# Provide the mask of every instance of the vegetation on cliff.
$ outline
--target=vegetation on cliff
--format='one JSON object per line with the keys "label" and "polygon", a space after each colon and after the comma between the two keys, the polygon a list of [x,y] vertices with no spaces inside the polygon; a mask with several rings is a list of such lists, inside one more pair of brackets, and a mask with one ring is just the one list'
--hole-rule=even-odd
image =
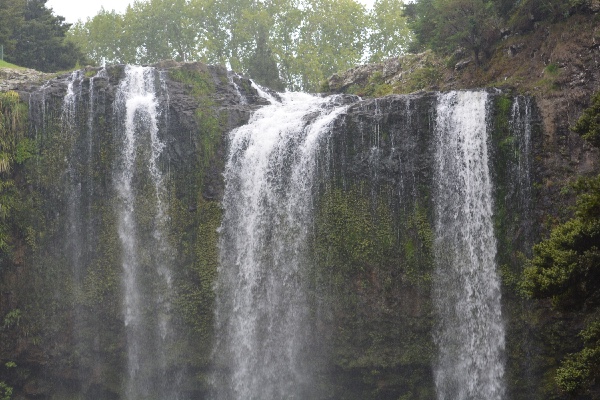
{"label": "vegetation on cliff", "polygon": [[410,46],[412,51],[421,51],[429,48],[446,55],[466,50],[472,53],[476,65],[480,65],[482,56],[488,59],[494,47],[502,36],[511,33],[523,33],[532,29],[535,23],[542,21],[559,21],[577,12],[587,12],[592,2],[588,0],[548,0],[544,1],[530,0],[516,2],[512,0],[420,0],[407,5],[407,13],[415,39]]}
{"label": "vegetation on cliff", "polygon": [[[600,175],[578,179],[570,188],[577,194],[573,217],[555,226],[548,237],[533,247],[533,257],[527,261],[520,286],[525,293],[534,299],[550,299],[553,307],[563,311],[581,315],[584,328],[574,340],[580,343],[580,350],[567,356],[556,371],[555,380],[560,389],[572,395],[578,394],[594,397],[600,393],[598,381],[600,377],[600,247]],[[600,121],[600,91],[594,97],[592,106],[584,111],[573,130],[595,145],[598,146],[598,121]]]}
{"label": "vegetation on cliff", "polygon": [[408,47],[409,54],[398,51],[396,56],[378,63],[358,66],[347,71],[334,74],[321,87],[322,92],[350,93],[371,97],[414,92],[420,90],[446,90],[487,87],[515,88],[522,93],[556,97],[564,90],[572,90],[578,99],[571,99],[570,104],[582,104],[591,95],[585,87],[585,93],[577,91],[587,82],[595,80],[595,55],[598,39],[597,21],[600,3],[595,0],[549,1],[525,1],[521,2],[476,0],[420,0],[406,5],[403,10],[412,34]]}

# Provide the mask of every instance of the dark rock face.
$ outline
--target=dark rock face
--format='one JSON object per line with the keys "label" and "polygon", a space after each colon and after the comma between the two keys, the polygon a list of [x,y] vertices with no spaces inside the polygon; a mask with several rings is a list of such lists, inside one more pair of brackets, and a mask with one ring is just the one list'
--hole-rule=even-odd
{"label": "dark rock face", "polygon": [[[435,351],[431,332],[434,321],[431,293],[433,264],[433,129],[437,93],[421,93],[360,101],[354,96],[336,97],[338,104],[351,104],[347,112],[335,121],[328,144],[319,153],[319,186],[311,248],[314,258],[310,295],[316,318],[316,335],[324,338],[330,364],[318,366],[324,398],[357,399],[435,398],[432,368]],[[63,101],[73,76],[67,74],[42,85],[21,84],[15,87],[29,110],[31,140],[37,153],[15,172],[20,187],[30,198],[23,211],[16,250],[24,255],[3,262],[0,272],[0,314],[5,320],[1,333],[0,359],[17,363],[17,371],[0,371],[0,379],[10,384],[19,398],[68,398],[78,394],[90,399],[123,399],[126,350],[120,263],[122,251],[116,235],[119,215],[115,211],[115,165],[120,149],[116,121],[115,99],[125,66],[111,66],[101,73],[97,67],[84,70],[73,87],[79,102],[74,111],[74,125],[65,130]],[[222,67],[164,62],[155,66],[167,90],[160,92],[160,130],[165,147],[158,164],[167,174],[169,230],[165,237],[173,249],[174,266],[172,304],[177,339],[166,367],[168,379],[178,380],[181,399],[207,397],[212,364],[214,285],[218,260],[218,232],[222,217],[223,177],[229,131],[247,122],[253,110],[267,103],[246,79],[230,74]],[[527,115],[532,143],[528,165],[532,184],[548,171],[540,159],[547,149],[539,111],[532,99],[490,91],[489,117],[491,164],[494,185],[495,227],[498,238],[498,265],[505,265],[512,276],[519,273],[518,252],[527,252],[537,233],[531,221],[539,217],[536,202],[551,203],[545,191],[528,193],[519,176],[524,151],[515,114]],[[506,281],[503,296],[507,333],[506,378],[510,399],[544,398],[543,375],[547,373],[550,350],[540,345],[534,319],[548,316],[520,299]],[[402,69],[392,61],[380,71],[386,78]],[[142,201],[138,217],[151,229],[152,221]],[[72,257],[78,257],[84,268],[79,276],[73,274]],[[141,176],[137,191],[150,199],[148,184]],[[340,91],[353,83],[340,78],[334,84]],[[573,144],[573,154],[587,154],[579,141]],[[82,250],[75,249],[72,236],[82,237]],[[21,314],[18,325],[7,316]],[[365,80],[373,71],[362,71]]]}
{"label": "dark rock face", "polygon": [[[68,398],[76,394],[95,399],[122,398],[126,392],[127,346],[123,300],[125,295],[121,281],[122,245],[119,241],[118,182],[123,144],[120,118],[125,110],[118,109],[117,97],[125,74],[125,66],[112,66],[105,69],[91,68],[64,75],[43,84],[29,81],[12,84],[29,111],[29,133],[25,139],[33,155],[13,170],[13,177],[27,201],[16,210],[15,252],[11,259],[2,259],[0,293],[0,315],[8,321],[1,333],[0,360],[16,362],[13,371],[0,371],[0,380],[13,387],[16,398]],[[174,339],[169,360],[162,361],[164,379],[179,383],[179,398],[203,397],[207,389],[206,379],[211,350],[213,302],[212,288],[218,255],[216,231],[220,223],[220,201],[223,191],[222,170],[228,144],[225,133],[247,121],[253,109],[265,103],[247,79],[231,75],[222,67],[166,62],[154,66],[157,94],[159,135],[164,147],[157,162],[164,175],[168,217],[172,224],[162,237],[169,247],[168,257],[175,259],[172,279],[177,289],[169,295]],[[139,172],[134,179],[139,241],[152,242],[154,206],[145,200],[155,197],[147,173]],[[153,263],[150,249],[138,252],[146,269]],[[138,151],[143,158],[145,142],[139,141]]]}
{"label": "dark rock face", "polygon": [[[317,279],[329,291],[316,297],[327,299],[329,320],[323,327],[323,335],[330,337],[332,365],[328,372],[325,385],[337,382],[332,389],[336,398],[358,399],[435,398],[432,370],[437,355],[431,331],[436,319],[432,303],[432,277],[434,273],[434,238],[435,222],[434,192],[435,150],[434,128],[438,93],[422,93],[410,95],[396,95],[356,102],[335,124],[327,146],[321,153],[321,192],[316,224],[315,244]],[[527,252],[533,240],[531,206],[536,201],[530,185],[536,180],[533,155],[540,150],[541,124],[534,103],[526,97],[515,97],[490,90],[487,112],[491,174],[494,188],[494,221],[498,244],[497,265],[507,265],[515,275],[519,269],[518,252]],[[535,382],[539,382],[543,366],[522,358],[522,352],[539,355],[531,339],[524,306],[508,285],[503,290],[503,311],[508,335],[506,374],[505,378],[510,398],[535,398],[542,395]],[[529,382],[518,381],[525,373],[531,378]]]}

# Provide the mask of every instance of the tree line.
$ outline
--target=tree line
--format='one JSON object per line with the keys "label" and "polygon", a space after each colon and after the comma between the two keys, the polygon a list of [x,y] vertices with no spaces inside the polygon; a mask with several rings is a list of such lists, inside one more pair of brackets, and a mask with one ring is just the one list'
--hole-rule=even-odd
{"label": "tree line", "polygon": [[405,4],[400,0],[376,0],[372,8],[367,9],[355,0],[137,0],[122,13],[102,10],[93,18],[70,25],[46,7],[46,0],[1,0],[0,5],[0,44],[5,45],[6,61],[44,71],[66,70],[78,64],[124,63],[147,64],[167,59],[226,65],[238,72],[247,74],[263,85],[278,89],[316,91],[325,79],[335,72],[346,70],[364,62],[377,62],[389,57],[431,49],[444,56],[460,50],[470,52],[478,65],[487,58],[504,31],[527,31],[538,21],[559,19],[586,7],[589,0],[420,0]]}
{"label": "tree line", "polygon": [[4,59],[11,63],[47,72],[70,69],[80,60],[84,60],[84,53],[72,42],[65,40],[66,34],[71,25],[64,22],[64,18],[53,14],[52,10],[46,7],[47,0],[0,0],[0,43],[4,48]]}
{"label": "tree line", "polygon": [[591,0],[419,0],[413,3],[407,4],[404,11],[414,35],[414,39],[409,46],[409,51],[416,52],[429,48],[444,55],[448,55],[459,50],[465,50],[471,53],[476,64],[480,65],[482,61],[489,57],[495,45],[503,34],[524,33],[533,29],[540,21],[558,21],[578,12],[586,12],[591,4]]}
{"label": "tree line", "polygon": [[353,0],[150,0],[134,2],[123,14],[105,10],[87,21],[75,24],[68,33],[69,39],[76,44],[96,63],[151,63],[163,59],[174,59],[180,61],[201,61],[212,64],[223,64],[238,72],[247,74],[260,83],[276,89],[305,90],[316,91],[321,82],[335,72],[348,69],[363,61],[377,61],[403,52],[408,46],[410,32],[402,11],[402,0],[377,0],[371,11]]}

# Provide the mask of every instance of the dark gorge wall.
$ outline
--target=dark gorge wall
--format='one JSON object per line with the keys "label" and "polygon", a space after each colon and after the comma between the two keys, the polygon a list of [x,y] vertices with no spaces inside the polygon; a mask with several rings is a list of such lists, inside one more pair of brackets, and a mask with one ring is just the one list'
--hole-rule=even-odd
{"label": "dark gorge wall", "polygon": [[[322,155],[320,197],[316,222],[315,245],[317,288],[322,284],[330,319],[333,364],[330,381],[340,383],[336,388],[339,398],[386,398],[429,399],[435,397],[433,370],[437,352],[432,333],[437,317],[432,301],[432,286],[435,280],[436,234],[436,161],[435,124],[438,93],[392,96],[360,102],[350,107],[347,114],[337,122]],[[533,164],[541,134],[540,124],[533,102],[529,98],[490,91],[487,103],[487,118],[489,164],[493,186],[494,229],[498,241],[496,262],[504,277],[519,273],[519,252],[527,255],[535,233],[532,221],[535,175]],[[531,342],[527,305],[506,283],[503,290],[502,309],[506,332],[506,398],[544,398],[538,386],[540,363],[534,361],[536,349]],[[453,282],[447,281],[441,284],[449,289]]]}
{"label": "dark gorge wall", "polygon": [[[25,139],[30,156],[11,170],[23,202],[17,210],[10,257],[5,257],[2,267],[2,358],[3,362],[14,361],[17,367],[2,372],[3,380],[15,388],[16,397],[67,398],[121,398],[127,391],[128,350],[135,331],[126,327],[128,314],[123,305],[131,289],[123,284],[124,242],[119,236],[123,211],[121,189],[127,105],[119,88],[127,77],[124,65],[104,69],[89,69],[58,78],[39,88],[23,88],[19,96],[29,109],[29,131]],[[221,172],[225,153],[225,132],[247,120],[251,105],[242,106],[225,70],[192,63],[184,66],[166,65],[150,71],[156,91],[158,136],[163,148],[156,162],[162,181],[159,194],[149,170],[150,139],[139,133],[130,185],[133,191],[131,208],[137,242],[136,249],[142,308],[140,327],[144,341],[138,355],[145,375],[142,382],[152,389],[152,382],[172,381],[183,398],[203,396],[212,340],[213,298],[212,287],[216,272],[218,227],[220,223]],[[161,264],[169,264],[170,291],[160,286]],[[169,226],[160,229],[160,244],[156,238],[160,221],[157,202],[162,202]],[[165,319],[168,313],[169,338],[166,342],[156,327]],[[247,92],[247,103],[260,100]],[[139,109],[141,123],[150,116]],[[169,247],[161,251],[152,250],[163,243]],[[161,399],[175,395],[158,392]],[[241,87],[250,88],[248,81],[240,82]]]}
{"label": "dark gorge wall", "polygon": [[[21,87],[20,99],[28,107],[29,127],[23,147],[30,155],[12,167],[11,176],[19,192],[11,229],[10,256],[2,258],[0,312],[0,379],[14,388],[15,398],[94,399],[141,398],[202,398],[229,392],[214,388],[233,367],[213,352],[224,335],[215,316],[219,262],[227,264],[228,229],[223,227],[224,173],[228,156],[228,132],[247,122],[252,112],[268,103],[249,82],[218,68],[200,64],[163,64],[144,71],[144,84],[153,88],[133,95],[122,83],[135,76],[125,66],[83,70],[54,80],[39,88]],[[317,148],[309,225],[297,250],[303,252],[303,298],[308,306],[305,319],[310,340],[303,348],[311,371],[310,397],[345,399],[432,399],[436,391],[434,367],[439,356],[434,333],[440,323],[433,292],[436,273],[440,186],[436,163],[436,120],[440,95],[434,92],[360,101],[351,96],[333,98],[327,107],[347,106],[333,121]],[[541,122],[532,99],[490,90],[487,95],[485,118],[492,195],[493,227],[497,243],[496,264],[502,279],[502,315],[507,339],[502,355],[507,399],[545,398],[544,377],[548,370],[548,353],[535,328],[542,313],[516,293],[512,285],[520,267],[519,253],[527,254],[535,237],[537,162],[542,140]],[[128,131],[137,140],[130,160],[127,155]],[[303,117],[307,126],[317,119],[315,111]],[[265,230],[266,240],[286,230]],[[155,108],[155,122],[141,105]],[[156,126],[157,138],[141,135]],[[291,151],[283,152],[290,164],[296,161]],[[127,128],[128,117],[135,122],[133,130]]]}

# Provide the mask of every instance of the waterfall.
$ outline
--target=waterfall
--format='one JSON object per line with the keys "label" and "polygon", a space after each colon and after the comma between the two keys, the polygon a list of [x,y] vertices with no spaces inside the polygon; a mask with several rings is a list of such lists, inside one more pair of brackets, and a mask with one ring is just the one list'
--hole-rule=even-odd
{"label": "waterfall", "polygon": [[[66,243],[69,249],[70,260],[73,270],[73,278],[76,284],[80,284],[83,273],[82,258],[84,249],[82,241],[84,229],[84,219],[82,213],[82,178],[79,174],[78,163],[79,159],[76,155],[76,149],[74,145],[69,151],[68,164],[66,175],[65,191],[68,195],[67,210],[68,227]],[[78,108],[81,104],[82,90],[82,81],[83,75],[82,71],[74,71],[69,78],[67,89],[63,102],[63,106],[61,118],[63,129],[63,133],[69,138],[68,142],[75,143],[78,134],[77,117]]]}
{"label": "waterfall", "polygon": [[158,164],[165,145],[159,137],[159,106],[157,98],[157,88],[162,86],[154,68],[126,66],[125,76],[118,89],[114,106],[119,132],[122,136],[122,147],[121,160],[115,172],[116,189],[119,199],[118,212],[119,216],[118,233],[122,247],[124,311],[127,340],[127,363],[126,392],[129,399],[148,398],[152,396],[177,399],[177,395],[166,371],[168,346],[170,338],[169,295],[171,286],[170,249],[167,242],[166,197],[165,177]]}
{"label": "waterfall", "polygon": [[434,301],[437,313],[437,324],[434,334],[439,353],[434,373],[439,400],[501,400],[504,394],[503,377],[504,373],[503,358],[505,342],[500,300],[500,284],[495,261],[497,246],[492,218],[493,207],[492,186],[488,162],[488,140],[486,114],[487,92],[452,92],[438,95],[435,135],[436,144],[434,197],[436,218],[436,274],[434,282]]}
{"label": "waterfall", "polygon": [[[161,71],[154,67],[117,66],[73,72],[45,85],[29,97],[31,135],[39,155],[22,166],[40,209],[32,267],[44,290],[30,291],[37,306],[53,295],[43,311],[55,325],[41,336],[46,343],[56,343],[56,353],[69,359],[54,377],[70,377],[56,398],[78,398],[259,400],[345,398],[436,398],[446,400],[502,400],[515,390],[504,383],[527,369],[513,364],[515,341],[505,341],[505,318],[508,332],[515,331],[510,293],[501,299],[497,264],[509,264],[522,243],[533,238],[532,138],[539,133],[531,121],[535,108],[530,98],[482,91],[396,95],[376,99],[270,92],[223,69],[186,66]],[[187,80],[197,79],[209,89],[199,94]],[[532,382],[539,370],[531,367]]]}
{"label": "waterfall", "polygon": [[318,356],[309,354],[310,325],[306,289],[307,240],[313,215],[313,189],[315,182],[317,149],[327,135],[330,124],[345,110],[346,106],[333,106],[335,100],[298,93],[283,93],[280,102],[270,95],[265,96],[272,104],[256,111],[248,124],[230,132],[230,151],[225,171],[224,217],[221,228],[221,262],[217,284],[217,343],[214,356],[220,371],[215,379],[215,390],[217,399],[303,399],[312,397],[311,365],[306,360],[312,356],[316,360]]}

